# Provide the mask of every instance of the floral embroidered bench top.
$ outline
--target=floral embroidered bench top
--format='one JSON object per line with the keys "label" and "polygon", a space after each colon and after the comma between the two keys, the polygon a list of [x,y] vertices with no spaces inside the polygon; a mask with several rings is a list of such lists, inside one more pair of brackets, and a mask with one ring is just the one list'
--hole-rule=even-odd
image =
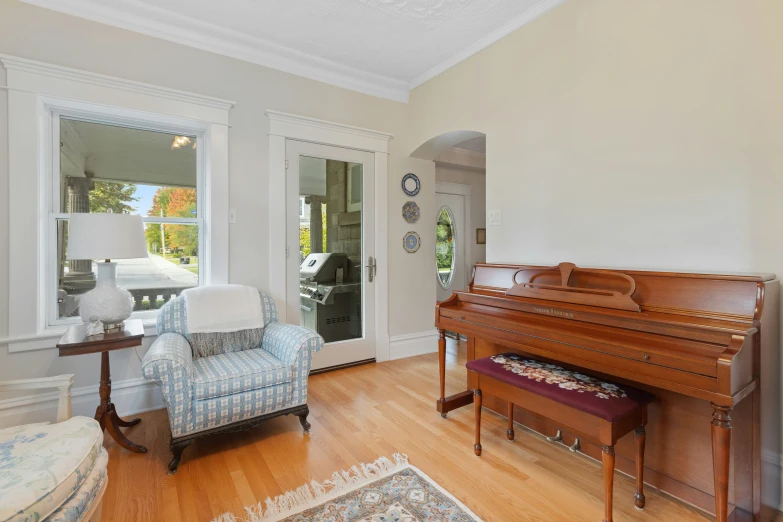
{"label": "floral embroidered bench top", "polygon": [[552,364],[538,361],[513,353],[505,353],[467,362],[468,369],[555,401],[611,422],[627,415],[640,407],[653,401],[655,397],[648,392],[627,386],[622,386]]}

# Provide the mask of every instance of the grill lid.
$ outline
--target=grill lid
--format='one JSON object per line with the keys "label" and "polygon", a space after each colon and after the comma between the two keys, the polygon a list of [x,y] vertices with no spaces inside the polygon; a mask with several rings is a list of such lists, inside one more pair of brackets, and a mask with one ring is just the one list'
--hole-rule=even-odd
{"label": "grill lid", "polygon": [[343,253],[311,253],[305,259],[300,266],[300,278],[316,282],[331,282],[336,280],[336,272],[338,268],[342,268],[347,275],[348,261],[347,255]]}

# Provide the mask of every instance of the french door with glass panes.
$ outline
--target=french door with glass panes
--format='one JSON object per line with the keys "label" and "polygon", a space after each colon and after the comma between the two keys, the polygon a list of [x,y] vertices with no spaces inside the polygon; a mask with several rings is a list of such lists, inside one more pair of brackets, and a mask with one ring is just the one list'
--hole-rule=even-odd
{"label": "french door with glass panes", "polygon": [[291,140],[286,140],[287,268],[286,272],[287,304],[286,316],[289,323],[302,325],[319,333],[326,342],[324,349],[313,357],[313,369],[321,369],[375,359],[375,311],[374,176],[374,155],[368,152]]}

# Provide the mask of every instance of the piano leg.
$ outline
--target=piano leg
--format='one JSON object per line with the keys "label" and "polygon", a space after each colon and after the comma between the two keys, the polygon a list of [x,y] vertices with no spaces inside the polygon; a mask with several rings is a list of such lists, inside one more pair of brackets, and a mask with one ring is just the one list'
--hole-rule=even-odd
{"label": "piano leg", "polygon": [[602,461],[604,484],[604,492],[605,514],[603,522],[613,522],[613,481],[615,466],[615,455],[614,446],[602,445]]}
{"label": "piano leg", "polygon": [[[446,347],[445,330],[440,329],[439,332],[438,348],[439,362],[440,395],[440,403],[445,403],[445,381],[446,359]],[[440,414],[444,419],[446,416],[446,412],[444,411]]]}
{"label": "piano leg", "polygon": [[[471,389],[446,397],[445,392],[446,358],[446,345],[445,330],[439,330],[438,352],[439,358],[439,373],[440,397],[436,403],[437,410],[443,418],[446,418],[448,412],[470,404],[473,402],[474,395]],[[468,343],[470,347],[470,339]]]}
{"label": "piano leg", "polygon": [[714,482],[716,511],[716,522],[728,522],[728,494],[731,439],[731,428],[730,408],[713,404],[713,416],[711,426]]}

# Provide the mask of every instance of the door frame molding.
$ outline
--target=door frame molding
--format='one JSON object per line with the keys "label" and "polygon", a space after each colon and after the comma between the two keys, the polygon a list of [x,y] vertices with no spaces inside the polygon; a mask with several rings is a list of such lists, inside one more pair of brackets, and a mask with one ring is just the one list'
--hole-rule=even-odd
{"label": "door frame molding", "polygon": [[465,266],[464,275],[465,279],[462,284],[462,289],[467,288],[472,271],[471,260],[471,240],[470,236],[471,226],[471,199],[472,185],[449,182],[436,181],[435,186],[436,199],[438,194],[447,194],[463,196],[465,205],[463,210],[465,215],[464,224],[462,232],[463,240],[463,257]]}
{"label": "door frame molding", "polygon": [[394,136],[389,133],[272,110],[265,110],[269,123],[269,167],[270,171],[269,202],[270,214],[269,225],[269,291],[276,303],[281,322],[286,322],[286,278],[275,276],[286,272],[286,227],[279,224],[286,222],[286,139],[366,151],[374,154],[376,188],[375,193],[375,255],[379,269],[376,274],[376,296],[375,311],[376,333],[376,361],[389,361],[389,339],[388,302],[389,292],[388,259],[388,217],[386,191],[382,189],[387,186],[389,142]]}

